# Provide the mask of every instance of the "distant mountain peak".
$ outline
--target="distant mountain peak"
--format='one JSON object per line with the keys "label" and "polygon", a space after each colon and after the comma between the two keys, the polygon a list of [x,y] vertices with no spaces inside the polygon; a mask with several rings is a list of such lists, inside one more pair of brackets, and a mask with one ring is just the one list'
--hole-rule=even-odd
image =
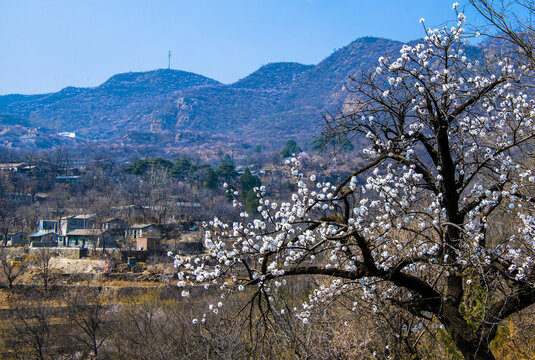
{"label": "distant mountain peak", "polygon": [[314,67],[314,65],[306,65],[294,62],[274,62],[262,66],[257,70],[251,74],[231,85],[234,87],[242,88],[265,89],[283,88],[287,87],[302,73]]}
{"label": "distant mountain peak", "polygon": [[195,83],[198,85],[202,84],[205,85],[212,85],[221,84],[217,81],[204,76],[189,72],[180,70],[168,69],[157,69],[155,70],[140,72],[129,72],[117,74],[112,76],[98,87],[116,86],[118,85],[127,86],[130,84],[138,85],[146,83],[184,82],[190,82]]}

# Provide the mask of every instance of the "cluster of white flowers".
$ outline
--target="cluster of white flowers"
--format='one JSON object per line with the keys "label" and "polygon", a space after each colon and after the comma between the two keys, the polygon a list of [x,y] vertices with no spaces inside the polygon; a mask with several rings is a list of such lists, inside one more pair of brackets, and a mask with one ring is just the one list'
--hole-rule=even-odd
{"label": "cluster of white flowers", "polygon": [[[199,257],[175,256],[174,265],[179,270],[177,286],[214,284],[227,291],[243,291],[246,284],[257,286],[267,300],[284,283],[282,277],[308,273],[334,276],[330,281],[314,291],[301,309],[295,309],[298,317],[306,323],[315,304],[359,288],[363,302],[379,296],[409,300],[416,296],[412,292],[395,285],[388,288],[377,286],[378,280],[388,281],[388,271],[402,271],[415,276],[431,272],[444,276],[463,267],[482,269],[496,259],[506,261],[511,279],[523,280],[535,261],[535,219],[532,214],[529,195],[520,193],[520,189],[533,189],[535,174],[518,160],[518,147],[534,136],[535,102],[513,84],[530,70],[515,67],[505,58],[500,63],[481,66],[477,60],[469,60],[463,51],[465,15],[457,12],[458,3],[454,3],[458,23],[451,28],[427,29],[423,44],[401,47],[399,58],[381,57],[374,75],[374,88],[367,93],[362,106],[358,108],[359,130],[370,144],[363,152],[363,157],[375,165],[365,178],[365,186],[359,186],[358,176],[351,176],[339,186],[318,180],[316,175],[305,176],[300,169],[300,158],[286,160],[298,189],[286,203],[266,200],[264,187],[257,189],[260,218],[250,220],[244,211],[238,222],[226,224],[216,218],[206,225],[205,245],[208,255]],[[502,205],[520,221],[518,231],[493,248],[488,243],[489,215]],[[377,107],[385,101],[390,101],[392,106]],[[447,238],[457,231],[459,239]],[[216,314],[219,305],[208,308]],[[461,221],[452,216],[456,210]]]}

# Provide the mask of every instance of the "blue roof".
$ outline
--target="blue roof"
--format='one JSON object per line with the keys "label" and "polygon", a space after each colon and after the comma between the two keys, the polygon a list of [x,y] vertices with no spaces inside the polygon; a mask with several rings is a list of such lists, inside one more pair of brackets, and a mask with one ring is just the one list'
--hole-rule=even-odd
{"label": "blue roof", "polygon": [[51,234],[49,233],[54,233],[54,231],[39,231],[35,233],[28,236],[29,237],[40,237],[44,235]]}

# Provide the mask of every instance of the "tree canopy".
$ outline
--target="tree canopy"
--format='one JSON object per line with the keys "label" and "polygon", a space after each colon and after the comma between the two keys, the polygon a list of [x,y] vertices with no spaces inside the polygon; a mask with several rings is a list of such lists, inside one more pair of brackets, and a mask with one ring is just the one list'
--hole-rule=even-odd
{"label": "tree canopy", "polygon": [[242,200],[244,203],[245,209],[248,214],[258,214],[258,209],[259,201],[256,195],[255,188],[259,188],[261,186],[261,182],[259,178],[252,174],[248,168],[245,168],[243,174],[239,178],[239,180],[242,192]]}
{"label": "tree canopy", "polygon": [[126,172],[135,175],[141,175],[145,174],[148,170],[152,168],[156,168],[168,170],[174,166],[173,162],[165,159],[159,158],[155,158],[151,159],[139,159],[128,165],[122,170]]}
{"label": "tree canopy", "polygon": [[242,175],[239,178],[240,184],[243,191],[247,191],[252,190],[256,187],[260,187],[261,186],[261,182],[259,178],[253,175],[252,175],[251,171],[247,168],[245,168]]}
{"label": "tree canopy", "polygon": [[281,155],[283,158],[287,158],[293,155],[293,154],[297,154],[301,152],[302,150],[293,139],[289,139],[286,143],[284,148],[281,151]]}
{"label": "tree canopy", "polygon": [[181,158],[176,162],[170,170],[170,174],[171,176],[179,179],[184,180],[186,179],[188,174],[193,170],[194,172],[197,168],[192,164],[190,160],[186,158]]}
{"label": "tree canopy", "polygon": [[233,179],[237,178],[239,174],[237,172],[235,168],[234,164],[233,164],[229,162],[223,162],[215,172],[218,177],[227,180],[227,181]]}

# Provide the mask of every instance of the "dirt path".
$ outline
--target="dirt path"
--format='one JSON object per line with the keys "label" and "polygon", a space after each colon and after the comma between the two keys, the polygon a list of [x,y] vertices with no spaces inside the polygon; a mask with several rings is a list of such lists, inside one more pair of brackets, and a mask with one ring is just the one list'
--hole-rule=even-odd
{"label": "dirt path", "polygon": [[90,273],[103,272],[105,264],[105,260],[78,259],[72,259],[57,257],[51,259],[51,267],[63,273]]}

